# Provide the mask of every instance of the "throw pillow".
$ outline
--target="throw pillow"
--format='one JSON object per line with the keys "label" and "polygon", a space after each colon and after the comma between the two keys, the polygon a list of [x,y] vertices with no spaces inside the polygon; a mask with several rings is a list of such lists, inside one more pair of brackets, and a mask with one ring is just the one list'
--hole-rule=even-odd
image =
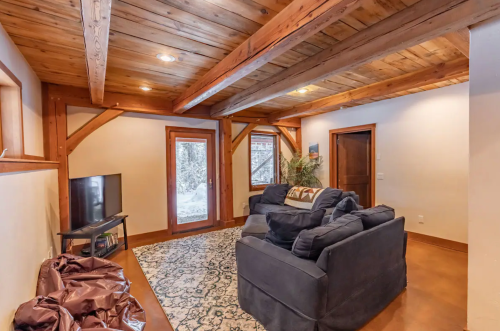
{"label": "throw pillow", "polygon": [[365,230],[378,226],[394,219],[395,219],[395,214],[394,209],[385,205],[380,205],[375,207],[363,210],[350,212],[351,214],[359,217],[362,219],[363,225]]}
{"label": "throw pillow", "polygon": [[293,254],[299,257],[316,260],[325,248],[363,231],[363,224],[361,219],[353,215],[347,214],[337,219],[335,222],[308,230],[301,231],[294,243],[292,249]]}
{"label": "throw pillow", "polygon": [[333,222],[338,218],[353,211],[357,211],[363,208],[357,204],[355,200],[351,197],[347,197],[337,204],[331,215],[329,219],[329,222]]}
{"label": "throw pillow", "polygon": [[273,185],[268,185],[265,189],[261,198],[260,203],[266,204],[283,205],[284,205],[285,199],[289,189],[289,185],[287,184],[277,184]]}
{"label": "throw pillow", "polygon": [[359,203],[359,196],[353,191],[345,191],[347,192],[343,192],[340,199],[341,200],[345,199],[347,197],[351,197],[355,200],[358,205]]}
{"label": "throw pillow", "polygon": [[315,201],[311,209],[313,210],[320,209],[325,209],[335,207],[335,206],[338,202],[339,201],[342,194],[342,190],[329,187],[327,187],[321,192]]}
{"label": "throw pillow", "polygon": [[266,240],[280,247],[291,250],[294,242],[300,232],[303,230],[315,228],[321,224],[325,211],[323,208],[315,211],[297,210],[282,212],[268,212],[266,215],[266,220],[270,229],[266,235]]}
{"label": "throw pillow", "polygon": [[324,190],[323,189],[294,186],[289,190],[285,200],[285,204],[293,207],[303,209],[307,209],[311,210],[315,202],[315,201]]}

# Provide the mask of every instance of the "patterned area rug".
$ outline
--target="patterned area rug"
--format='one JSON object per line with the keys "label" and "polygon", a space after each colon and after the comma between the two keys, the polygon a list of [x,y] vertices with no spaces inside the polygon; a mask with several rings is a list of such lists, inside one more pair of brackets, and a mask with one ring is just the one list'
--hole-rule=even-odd
{"label": "patterned area rug", "polygon": [[231,228],[222,230],[146,246],[133,249],[141,267],[171,324],[175,331],[251,331],[255,330],[264,331],[264,328],[249,315],[241,310],[238,304],[237,291],[237,280],[235,250],[235,244],[241,235],[241,228]]}

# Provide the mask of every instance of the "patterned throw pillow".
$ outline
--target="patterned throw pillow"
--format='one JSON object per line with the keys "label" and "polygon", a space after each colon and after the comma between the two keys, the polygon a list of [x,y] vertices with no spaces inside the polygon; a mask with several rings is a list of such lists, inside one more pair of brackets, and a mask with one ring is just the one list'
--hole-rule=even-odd
{"label": "patterned throw pillow", "polygon": [[287,196],[285,200],[285,205],[287,205],[298,208],[311,210],[313,206],[315,201],[318,197],[324,190],[324,189],[295,186],[289,190]]}

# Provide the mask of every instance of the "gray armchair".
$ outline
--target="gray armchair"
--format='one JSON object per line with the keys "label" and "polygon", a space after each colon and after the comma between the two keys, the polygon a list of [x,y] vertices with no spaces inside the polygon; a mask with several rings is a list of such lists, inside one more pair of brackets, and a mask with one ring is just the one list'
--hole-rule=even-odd
{"label": "gray armchair", "polygon": [[236,252],[238,271],[238,295],[241,308],[256,318],[269,331],[342,331],[355,330],[361,327],[390,303],[406,286],[406,235],[404,231],[404,218],[399,218],[362,232],[326,248],[317,261],[307,260],[296,257],[291,252],[254,237],[244,237],[236,243]]}

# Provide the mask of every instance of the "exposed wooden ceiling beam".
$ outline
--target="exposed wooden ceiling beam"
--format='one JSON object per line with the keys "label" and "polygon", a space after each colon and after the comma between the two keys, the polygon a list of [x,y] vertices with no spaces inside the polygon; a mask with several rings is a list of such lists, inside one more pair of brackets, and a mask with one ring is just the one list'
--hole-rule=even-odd
{"label": "exposed wooden ceiling beam", "polygon": [[336,21],[345,16],[358,7],[365,0],[295,0],[254,34],[240,45],[200,79],[180,95],[174,102],[174,112],[182,113],[242,78],[260,67]]}
{"label": "exposed wooden ceiling beam", "polygon": [[66,145],[66,152],[69,156],[75,149],[86,137],[99,128],[105,124],[111,121],[124,113],[124,111],[115,109],[109,108],[102,113],[95,117],[78,130],[71,135],[67,140]]}
{"label": "exposed wooden ceiling beam", "polygon": [[468,58],[470,57],[470,32],[468,28],[464,28],[454,32],[449,33],[443,36],[449,41],[463,54]]}
{"label": "exposed wooden ceiling beam", "polygon": [[[172,112],[171,100],[155,97],[134,95],[111,92],[104,92],[104,103],[98,106],[105,108],[112,108],[134,112],[168,116],[177,115]],[[92,105],[87,89],[69,86],[48,84],[49,96],[64,100],[68,105],[84,107],[96,107],[96,105]],[[202,107],[201,111],[196,110],[196,115],[208,117],[208,109]],[[190,113],[182,116],[194,115],[194,109]]]}
{"label": "exposed wooden ceiling beam", "polygon": [[285,139],[292,147],[295,153],[299,152],[300,150],[299,146],[296,141],[290,133],[288,129],[286,127],[278,126],[277,127],[277,128],[281,133]]}
{"label": "exposed wooden ceiling beam", "polygon": [[256,117],[233,116],[228,117],[234,122],[245,123],[255,123],[255,124],[267,126],[271,125],[275,125],[286,127],[300,128],[301,126],[301,120],[298,118],[292,118],[278,121],[273,123],[269,122],[268,118]]}
{"label": "exposed wooden ceiling beam", "polygon": [[101,105],[104,100],[104,94],[108,47],[111,12],[111,0],[81,0],[81,10],[85,47],[87,70],[91,99],[93,104]]}
{"label": "exposed wooden ceiling beam", "polygon": [[248,134],[254,129],[258,126],[258,124],[250,123],[249,123],[237,137],[233,140],[232,145],[232,153],[233,155],[237,148]]}
{"label": "exposed wooden ceiling beam", "polygon": [[213,116],[226,116],[298,89],[334,75],[357,67],[396,52],[429,40],[500,14],[500,2],[496,0],[423,0],[374,25],[287,69],[265,80],[259,82],[239,93],[213,106],[211,112]]}
{"label": "exposed wooden ceiling beam", "polygon": [[469,63],[468,59],[464,58],[452,61],[401,76],[335,95],[317,100],[269,115],[269,121],[271,122],[315,112],[324,112],[337,110],[344,106],[350,106],[364,100],[383,96],[416,88],[467,75],[469,70]]}

